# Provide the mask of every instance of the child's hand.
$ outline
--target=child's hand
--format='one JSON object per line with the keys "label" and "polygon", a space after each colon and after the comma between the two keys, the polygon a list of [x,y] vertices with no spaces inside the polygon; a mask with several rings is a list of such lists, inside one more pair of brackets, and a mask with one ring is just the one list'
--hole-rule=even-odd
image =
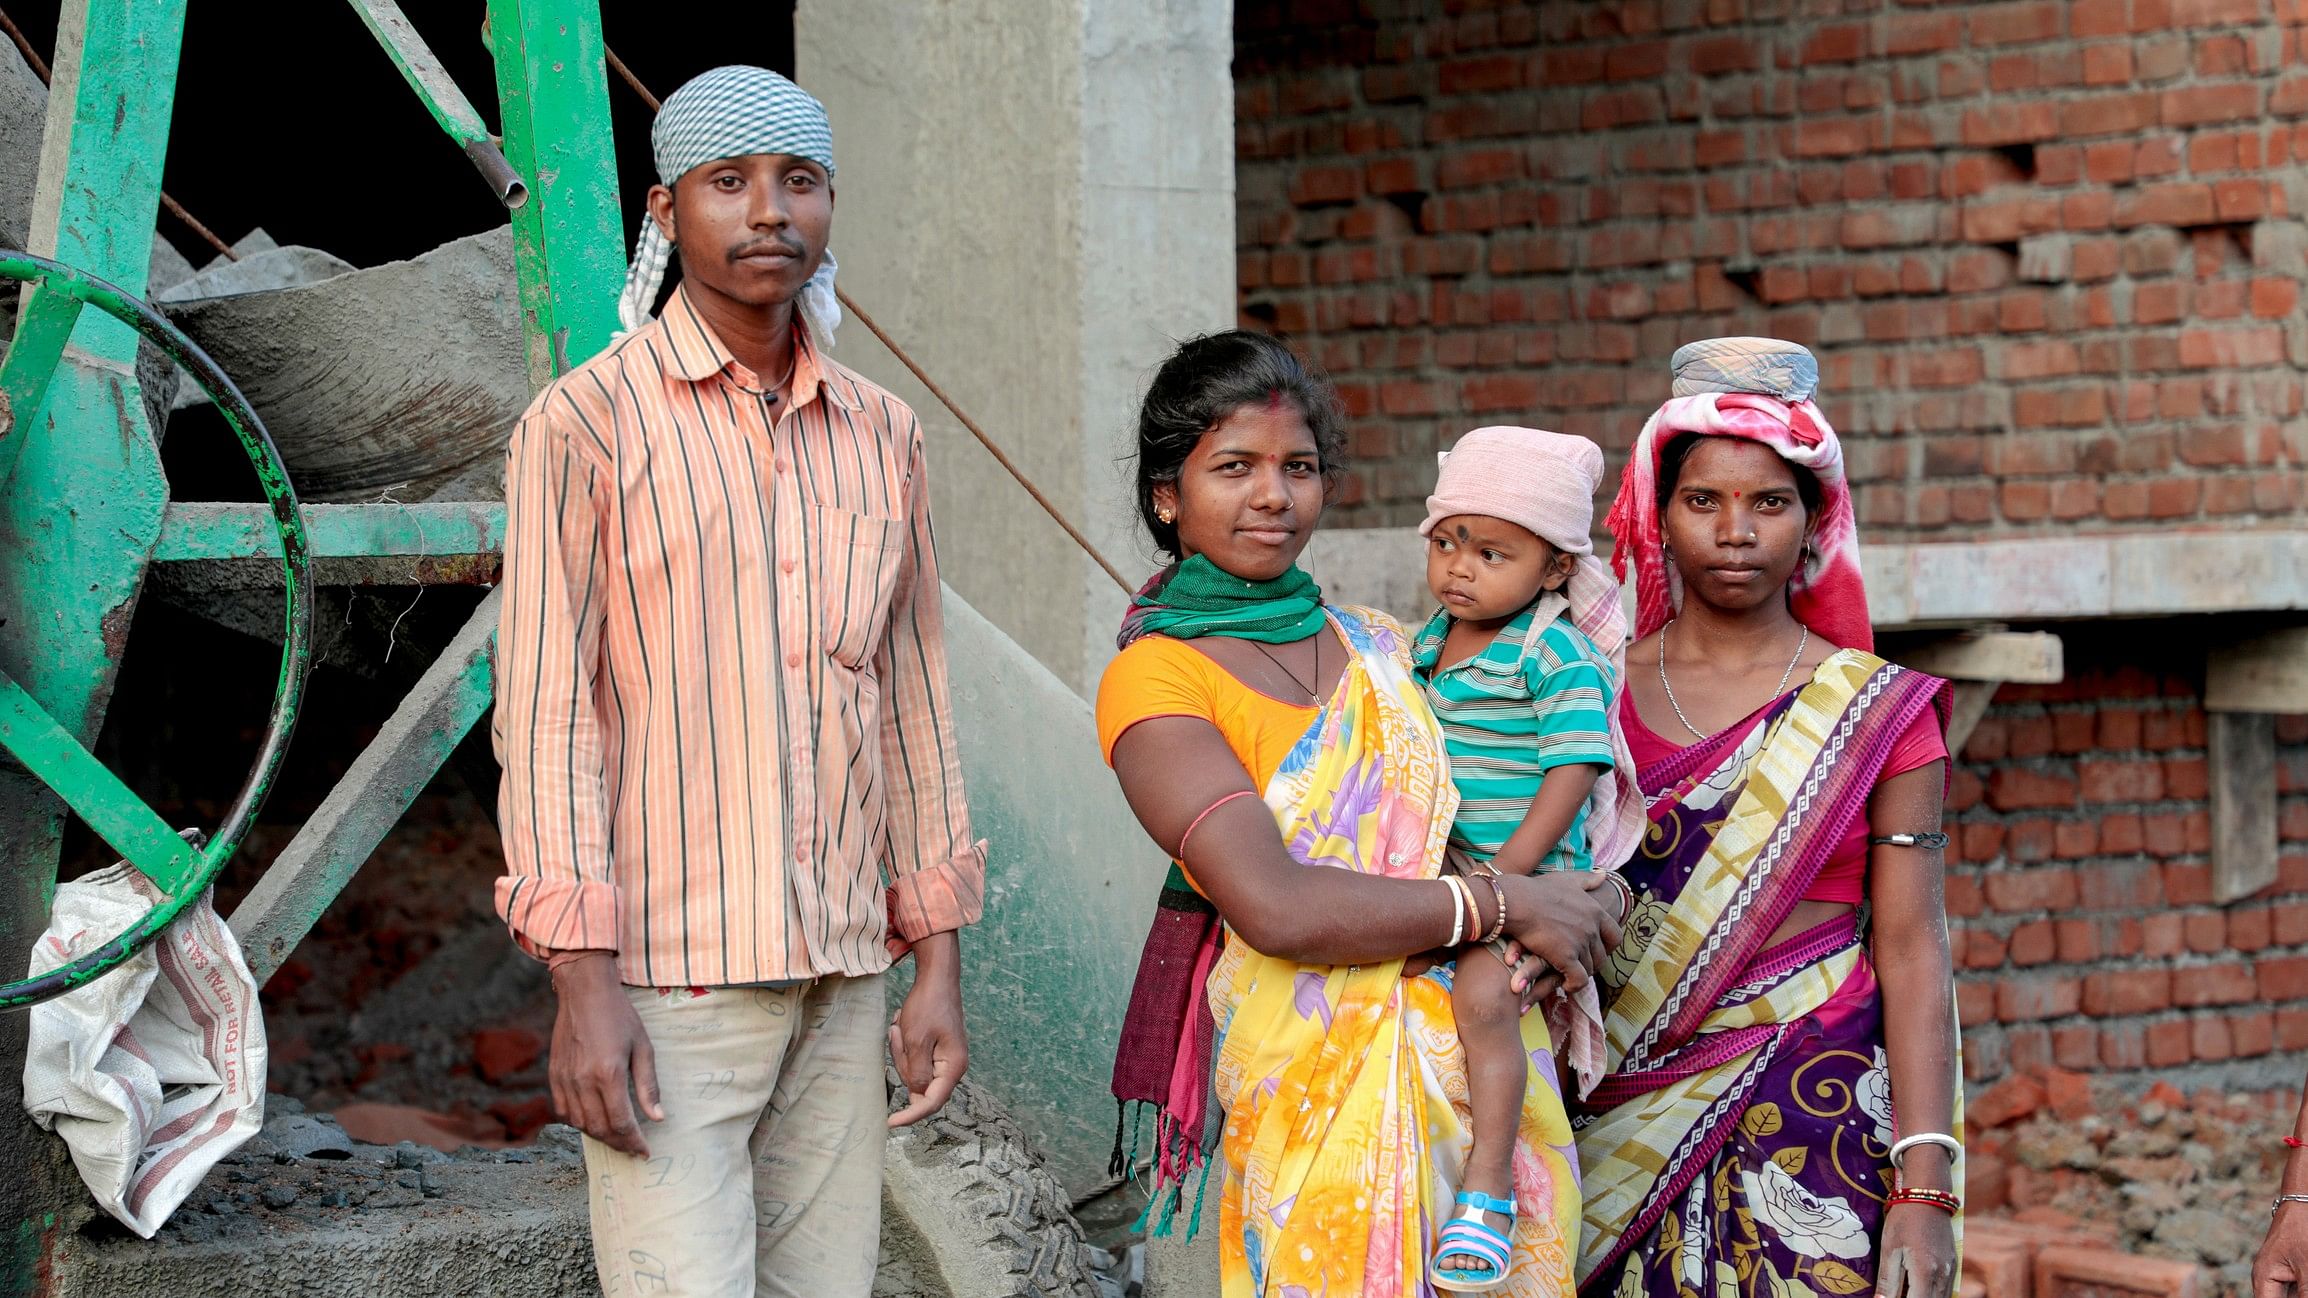
{"label": "child's hand", "polygon": [[1562,974],[1543,958],[1525,951],[1519,943],[1511,941],[1491,949],[1510,969],[1510,988],[1517,996],[1521,1011],[1526,1014],[1563,985]]}

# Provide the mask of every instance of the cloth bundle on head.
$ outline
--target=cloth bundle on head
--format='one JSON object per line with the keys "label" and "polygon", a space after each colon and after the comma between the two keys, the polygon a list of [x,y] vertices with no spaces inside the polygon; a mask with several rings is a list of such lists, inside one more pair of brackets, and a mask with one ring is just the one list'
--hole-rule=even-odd
{"label": "cloth bundle on head", "polygon": [[[1601,448],[1586,438],[1524,427],[1492,426],[1469,431],[1444,456],[1419,534],[1426,537],[1442,519],[1475,514],[1515,523],[1577,560],[1562,589],[1542,597],[1534,618],[1541,623],[1564,615],[1600,649],[1612,666],[1616,686],[1625,688],[1628,634],[1618,583],[1592,549],[1593,501],[1606,467]],[[1596,869],[1615,870],[1634,855],[1648,824],[1633,757],[1614,713],[1610,739],[1615,764],[1600,776],[1590,798],[1597,810],[1587,818],[1588,848]],[[1575,995],[1557,993],[1547,1012],[1555,1039],[1568,1044],[1569,1060],[1584,1096],[1603,1076],[1605,1046],[1599,1000],[1591,983]]]}
{"label": "cloth bundle on head", "polygon": [[1617,542],[1611,562],[1623,579],[1633,568],[1637,610],[1635,636],[1649,636],[1674,617],[1682,598],[1680,579],[1666,555],[1658,499],[1662,454],[1677,437],[1688,434],[1739,437],[1765,444],[1789,463],[1810,471],[1819,483],[1822,498],[1802,563],[1788,585],[1792,614],[1810,630],[1842,648],[1873,649],[1872,630],[1861,574],[1854,511],[1838,437],[1811,399],[1818,385],[1818,365],[1808,350],[1794,343],[1764,338],[1733,337],[1690,343],[1673,354],[1674,394],[1647,422],[1635,445],[1606,521]]}
{"label": "cloth bundle on head", "polygon": [[[835,173],[830,123],[822,103],[774,70],[732,64],[699,74],[664,100],[651,131],[653,158],[660,183],[669,187],[694,168],[721,159],[768,153],[804,158],[822,165],[829,178]],[[649,319],[674,250],[645,209],[634,259],[618,306],[623,330],[636,330]],[[799,308],[814,345],[829,349],[842,316],[834,289],[837,262],[829,249],[800,294]]]}

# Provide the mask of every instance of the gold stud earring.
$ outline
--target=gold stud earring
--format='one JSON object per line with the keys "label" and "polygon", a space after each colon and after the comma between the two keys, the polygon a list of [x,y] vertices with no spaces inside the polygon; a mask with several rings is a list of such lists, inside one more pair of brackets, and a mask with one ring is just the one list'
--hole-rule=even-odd
{"label": "gold stud earring", "polygon": [[1166,526],[1175,522],[1175,511],[1166,508],[1157,510],[1157,519]]}

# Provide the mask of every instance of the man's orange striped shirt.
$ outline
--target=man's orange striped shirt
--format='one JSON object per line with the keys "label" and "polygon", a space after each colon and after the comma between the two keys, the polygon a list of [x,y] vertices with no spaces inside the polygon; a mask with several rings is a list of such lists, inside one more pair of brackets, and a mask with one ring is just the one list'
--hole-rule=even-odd
{"label": "man's orange striped shirt", "polygon": [[879,971],[890,963],[889,932],[909,941],[976,921],[981,911],[985,846],[971,837],[954,739],[922,431],[905,403],[796,340],[789,404],[774,404],[677,290],[659,318],[545,389],[518,425],[509,448],[504,589],[493,740],[505,771],[498,815],[509,874],[497,884],[497,905],[524,950],[616,949],[623,981],[637,986],[728,985]]}

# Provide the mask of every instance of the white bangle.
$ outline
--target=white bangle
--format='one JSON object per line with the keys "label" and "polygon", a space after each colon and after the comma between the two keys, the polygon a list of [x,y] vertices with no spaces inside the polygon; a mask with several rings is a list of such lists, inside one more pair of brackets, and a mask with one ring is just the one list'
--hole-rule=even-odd
{"label": "white bangle", "polygon": [[1471,899],[1466,890],[1466,884],[1456,876],[1444,875],[1439,878],[1448,885],[1453,893],[1453,924],[1450,936],[1445,945],[1446,949],[1459,947],[1463,942],[1467,910],[1471,905]]}
{"label": "white bangle", "polygon": [[1944,1133],[1920,1133],[1900,1139],[1892,1146],[1888,1159],[1896,1170],[1903,1170],[1904,1156],[1908,1149],[1918,1145],[1928,1144],[1940,1146],[1946,1150],[1951,1161],[1960,1157],[1962,1150],[1960,1142],[1952,1136]]}

